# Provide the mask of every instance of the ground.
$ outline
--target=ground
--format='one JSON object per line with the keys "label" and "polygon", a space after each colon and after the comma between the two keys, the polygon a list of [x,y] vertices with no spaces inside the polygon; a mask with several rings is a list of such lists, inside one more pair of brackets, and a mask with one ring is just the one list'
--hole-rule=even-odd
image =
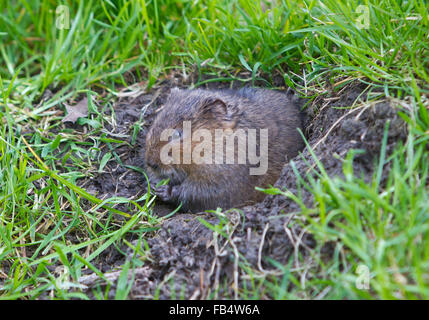
{"label": "ground", "polygon": [[[158,289],[159,298],[168,299],[175,295],[187,298],[234,297],[234,283],[244,264],[263,275],[282,273],[271,261],[290,266],[300,275],[301,281],[305,281],[308,269],[317,267],[311,253],[316,247],[316,240],[300,222],[302,218],[299,203],[281,194],[267,196],[263,202],[219,215],[214,213],[191,214],[184,212],[179,212],[165,220],[158,230],[148,235],[147,240],[150,250],[150,263],[137,270],[130,294],[131,298],[152,297]],[[389,124],[386,151],[389,156],[397,143],[406,139],[407,131],[405,123],[398,115],[398,106],[388,100],[378,101],[373,105],[358,105],[367,98],[364,84],[354,82],[329,95],[315,100],[303,109],[306,115],[305,136],[314,155],[307,148],[290,163],[286,164],[275,187],[300,195],[306,207],[311,207],[314,202],[313,194],[302,185],[298,175],[308,182],[308,173],[316,179],[317,174],[315,158],[323,164],[325,175],[344,178],[343,165],[350,150],[362,150],[354,158],[352,165],[354,173],[369,182],[376,168],[387,122]],[[124,146],[117,150],[123,165],[113,161],[107,164],[104,172],[88,179],[79,180],[79,185],[101,199],[117,196],[129,198],[139,198],[147,192],[147,183],[145,176],[131,168],[144,166],[145,134],[172,87],[180,84],[165,81],[148,93],[142,93],[137,97],[119,99],[114,107],[116,127],[107,129],[114,135],[127,135],[130,143],[133,125],[141,119],[143,123],[134,146]],[[112,248],[97,258],[95,264],[102,272],[112,272],[135,253],[131,249],[126,256]],[[156,200],[152,214],[161,217],[173,212],[175,208]],[[226,226],[226,238],[201,223],[201,218],[213,225],[218,225],[222,218]],[[322,248],[322,259],[328,259],[334,254],[335,242],[326,242]],[[209,88],[224,88],[232,85],[213,82]],[[386,179],[388,171],[386,167],[381,177],[381,184]],[[95,276],[92,283],[87,283],[89,289],[97,283]],[[138,241],[130,236],[129,240],[136,246]],[[356,109],[345,108],[356,103]],[[111,297],[114,297],[115,287],[111,288]],[[76,126],[77,131],[83,127]]]}
{"label": "ground", "polygon": [[[211,299],[428,299],[429,293],[429,82],[428,4],[423,1],[379,1],[233,0],[197,1],[185,0],[127,1],[63,1],[62,5],[46,0],[4,2],[0,10],[0,299],[161,299],[180,298]],[[293,91],[302,98],[306,121],[304,135],[309,145],[286,165],[276,185],[263,191],[268,197],[254,206],[189,215],[163,203],[148,191],[144,169],[145,135],[171,87],[190,88],[214,88],[252,86]]]}

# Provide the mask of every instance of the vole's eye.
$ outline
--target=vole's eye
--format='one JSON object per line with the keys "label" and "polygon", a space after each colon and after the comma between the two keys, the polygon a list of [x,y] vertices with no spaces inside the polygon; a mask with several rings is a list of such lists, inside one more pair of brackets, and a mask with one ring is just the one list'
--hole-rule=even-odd
{"label": "vole's eye", "polygon": [[180,139],[182,136],[182,131],[178,129],[176,129],[173,133],[171,137],[173,140]]}

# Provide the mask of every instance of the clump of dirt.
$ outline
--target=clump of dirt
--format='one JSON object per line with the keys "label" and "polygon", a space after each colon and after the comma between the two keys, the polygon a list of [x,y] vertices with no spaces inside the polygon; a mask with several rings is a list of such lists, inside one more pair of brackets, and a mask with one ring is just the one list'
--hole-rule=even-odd
{"label": "clump of dirt", "polygon": [[[206,213],[202,214],[177,214],[164,222],[158,232],[148,240],[151,257],[146,278],[135,281],[130,297],[138,298],[152,296],[155,287],[160,289],[159,297],[166,299],[183,294],[185,298],[234,297],[235,292],[229,284],[242,285],[243,278],[238,279],[241,268],[251,267],[256,273],[277,275],[279,271],[271,261],[273,260],[285,265],[292,261],[292,266],[303,273],[314,264],[309,253],[316,245],[315,239],[300,226],[300,207],[293,200],[280,195],[268,195],[262,203],[221,214]],[[305,109],[307,117],[305,135],[318,160],[322,163],[329,176],[343,176],[342,170],[343,160],[351,148],[364,150],[355,156],[353,166],[355,174],[370,179],[374,171],[374,163],[380,151],[386,124],[389,120],[389,128],[386,149],[387,154],[391,153],[397,142],[406,139],[406,126],[397,114],[397,110],[386,101],[349,108],[359,98],[365,102],[366,94],[362,85],[353,83],[330,95],[317,98]],[[114,108],[116,126],[106,128],[114,135],[131,136],[134,124],[139,120],[143,121],[134,146],[124,146],[116,150],[125,166],[110,163],[106,166],[106,172],[83,182],[84,188],[101,198],[119,196],[138,198],[147,191],[147,183],[143,175],[126,166],[143,167],[145,135],[171,87],[178,85],[177,81],[170,80],[160,84],[149,93],[135,98],[121,98]],[[296,193],[298,189],[296,176],[290,164],[286,164],[275,186],[281,189]],[[302,177],[312,173],[311,168],[316,168],[316,161],[306,148],[293,162],[296,169]],[[176,208],[157,202],[153,209],[154,215],[163,216]],[[311,207],[314,199],[310,191],[301,188],[300,194],[306,206]],[[207,227],[208,223],[214,226],[222,224],[225,234],[221,236]],[[210,83],[209,87],[226,87],[225,83]],[[332,250],[328,244],[323,250],[329,258]],[[385,168],[382,180],[386,177],[389,168]],[[107,259],[98,263],[109,264]]]}

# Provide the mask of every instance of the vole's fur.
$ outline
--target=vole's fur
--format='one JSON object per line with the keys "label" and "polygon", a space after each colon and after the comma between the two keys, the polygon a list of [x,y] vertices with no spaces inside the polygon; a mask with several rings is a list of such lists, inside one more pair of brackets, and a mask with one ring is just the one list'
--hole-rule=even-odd
{"label": "vole's fur", "polygon": [[[265,89],[246,88],[238,90],[211,91],[198,89],[194,90],[180,90],[175,88],[171,92],[164,106],[157,116],[146,137],[146,165],[152,183],[164,178],[170,178],[169,184],[154,190],[162,200],[177,204],[182,203],[182,209],[194,212],[220,207],[226,209],[252,203],[264,199],[264,193],[255,190],[255,186],[266,187],[275,183],[285,162],[296,156],[305,145],[297,129],[302,129],[302,119],[298,104],[293,95]],[[258,166],[248,163],[238,165],[236,160],[233,164],[184,164],[181,157],[181,164],[163,164],[160,157],[161,150],[168,142],[171,146],[179,142],[180,154],[183,158],[184,140],[191,138],[178,134],[169,142],[160,140],[162,130],[170,128],[181,130],[185,121],[190,121],[193,133],[196,129],[208,129],[215,136],[214,129],[246,129],[268,129],[268,171],[262,175],[250,175],[249,168]],[[199,142],[191,141],[192,151]],[[259,144],[256,148],[257,155],[261,151]],[[239,149],[236,147],[235,156]],[[213,160],[215,155],[213,146]]]}

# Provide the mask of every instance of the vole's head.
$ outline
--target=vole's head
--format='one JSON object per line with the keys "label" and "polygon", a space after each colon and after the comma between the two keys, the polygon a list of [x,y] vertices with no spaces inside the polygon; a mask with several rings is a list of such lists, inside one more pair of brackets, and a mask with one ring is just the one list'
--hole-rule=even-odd
{"label": "vole's head", "polygon": [[201,141],[192,141],[192,137],[196,130],[204,129],[210,131],[214,137],[214,129],[234,129],[238,120],[238,108],[234,106],[223,96],[218,93],[202,90],[184,90],[173,88],[166,102],[155,119],[146,137],[146,165],[148,173],[162,179],[169,178],[172,184],[180,184],[186,177],[194,164],[188,161],[189,157],[195,145]]}

